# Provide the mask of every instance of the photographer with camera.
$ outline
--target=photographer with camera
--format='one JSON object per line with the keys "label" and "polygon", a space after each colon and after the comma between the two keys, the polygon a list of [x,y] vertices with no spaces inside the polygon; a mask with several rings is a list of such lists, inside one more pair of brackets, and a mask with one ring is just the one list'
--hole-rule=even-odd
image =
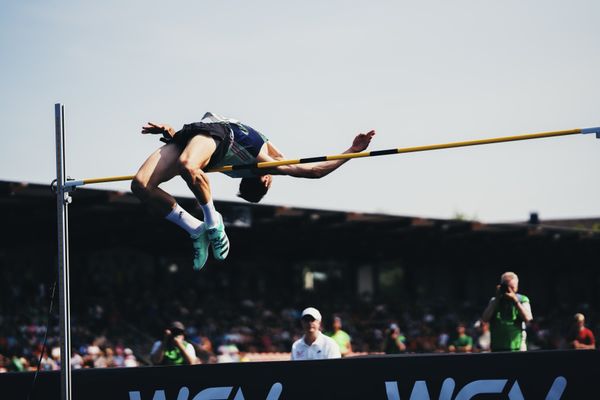
{"label": "photographer with camera", "polygon": [[522,294],[518,293],[519,278],[514,272],[505,272],[501,277],[500,284],[496,286],[496,296],[491,299],[482,316],[482,321],[489,322],[490,326],[491,340],[491,351],[526,351],[526,324],[532,320],[532,315],[530,302],[528,297]]}
{"label": "photographer with camera", "polygon": [[198,363],[195,350],[192,344],[185,341],[184,338],[185,327],[180,321],[173,321],[168,328],[164,332],[164,338],[154,343],[150,356],[151,361],[155,365],[190,365]]}
{"label": "photographer with camera", "polygon": [[407,347],[406,344],[406,337],[402,333],[399,326],[395,323],[391,323],[386,333],[386,336],[383,343],[382,348],[383,352],[387,354],[397,354],[404,353]]}

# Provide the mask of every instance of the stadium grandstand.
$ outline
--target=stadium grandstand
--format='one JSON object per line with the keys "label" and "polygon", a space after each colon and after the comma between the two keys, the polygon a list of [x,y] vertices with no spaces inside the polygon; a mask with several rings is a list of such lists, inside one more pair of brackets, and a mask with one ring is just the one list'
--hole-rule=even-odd
{"label": "stadium grandstand", "polygon": [[[185,235],[166,222],[151,218],[131,193],[81,188],[74,191],[70,213],[72,330],[74,353],[81,358],[78,367],[124,366],[127,358],[136,360],[129,365],[148,365],[150,348],[170,320],[184,321],[187,335],[205,364],[223,361],[256,361],[289,359],[290,344],[300,336],[299,312],[307,305],[317,305],[325,316],[341,315],[356,354],[380,354],[386,328],[396,322],[406,335],[408,353],[430,353],[447,351],[441,338],[451,336],[458,321],[466,322],[469,334],[476,338],[479,318],[491,295],[490,287],[506,269],[519,272],[523,289],[534,301],[534,321],[528,329],[529,350],[565,348],[565,336],[574,313],[583,312],[592,331],[600,332],[599,298],[600,270],[594,267],[600,257],[600,219],[544,221],[534,214],[525,222],[490,224],[458,219],[449,220],[219,202],[233,245],[228,261],[220,264],[211,260],[201,272],[192,271],[190,245]],[[0,255],[3,289],[0,293],[0,351],[3,371],[34,370],[47,327],[47,315],[56,274],[56,199],[49,186],[22,182],[0,182],[0,209],[5,230]],[[48,353],[42,368],[53,369],[51,350],[59,344],[56,304],[50,319],[47,343]],[[198,211],[193,198],[182,198],[177,201],[188,209]],[[330,329],[331,319],[324,318],[325,329]],[[101,354],[107,361],[96,362]]]}

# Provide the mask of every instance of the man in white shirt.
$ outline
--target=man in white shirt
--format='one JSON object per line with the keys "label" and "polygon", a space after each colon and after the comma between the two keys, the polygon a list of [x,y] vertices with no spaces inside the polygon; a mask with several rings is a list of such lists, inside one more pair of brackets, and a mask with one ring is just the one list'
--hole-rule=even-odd
{"label": "man in white shirt", "polygon": [[302,313],[301,322],[304,333],[303,337],[293,343],[291,353],[292,360],[311,360],[337,358],[341,358],[340,350],[338,344],[332,339],[324,334],[320,331],[322,318],[320,312],[316,309],[312,307],[308,307]]}

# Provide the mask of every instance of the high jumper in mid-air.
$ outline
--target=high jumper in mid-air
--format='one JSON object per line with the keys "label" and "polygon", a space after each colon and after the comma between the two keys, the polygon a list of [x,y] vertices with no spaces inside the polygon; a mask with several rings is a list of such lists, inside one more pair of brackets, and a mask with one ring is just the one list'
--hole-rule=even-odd
{"label": "high jumper in mid-air", "polygon": [[[169,125],[150,122],[142,128],[142,134],[160,134],[165,144],[150,155],[142,165],[132,181],[131,190],[142,202],[147,203],[154,212],[179,226],[190,234],[194,248],[193,267],[197,270],[201,269],[207,261],[210,247],[215,260],[223,260],[227,257],[230,247],[221,214],[214,207],[210,185],[206,171],[232,165],[248,165],[256,163],[283,160],[284,156],[265,136],[249,126],[236,120],[222,117],[212,113],[206,113],[200,122],[187,124],[177,132]],[[318,161],[307,164],[281,165],[266,169],[248,168],[223,171],[229,176],[241,179],[238,196],[250,202],[259,202],[272,185],[272,175],[285,175],[301,178],[322,178],[343,165],[349,159],[337,159],[328,161]],[[181,176],[185,181],[199,203],[204,213],[204,221],[200,221],[181,207],[173,196],[158,187],[162,183],[170,180],[176,176]],[[343,153],[358,153],[367,149],[376,131],[357,134],[350,147]]]}

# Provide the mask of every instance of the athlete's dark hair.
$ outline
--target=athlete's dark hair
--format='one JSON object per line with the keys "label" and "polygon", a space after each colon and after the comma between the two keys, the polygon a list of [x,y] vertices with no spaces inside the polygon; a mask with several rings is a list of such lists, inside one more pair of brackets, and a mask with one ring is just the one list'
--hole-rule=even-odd
{"label": "athlete's dark hair", "polygon": [[267,193],[268,189],[261,180],[260,178],[256,177],[250,178],[242,178],[239,187],[238,197],[240,197],[249,202],[258,203],[264,196]]}

